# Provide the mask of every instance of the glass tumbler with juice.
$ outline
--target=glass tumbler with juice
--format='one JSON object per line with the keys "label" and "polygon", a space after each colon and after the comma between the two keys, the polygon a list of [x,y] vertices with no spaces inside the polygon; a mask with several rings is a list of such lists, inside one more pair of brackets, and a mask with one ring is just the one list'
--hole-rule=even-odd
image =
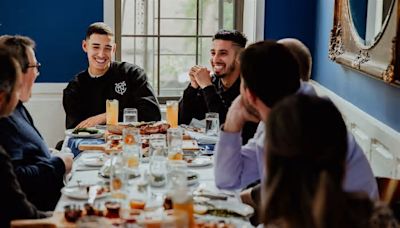
{"label": "glass tumbler with juice", "polygon": [[166,102],[166,117],[167,121],[171,126],[171,128],[177,128],[178,126],[178,101],[172,100],[170,100]]}

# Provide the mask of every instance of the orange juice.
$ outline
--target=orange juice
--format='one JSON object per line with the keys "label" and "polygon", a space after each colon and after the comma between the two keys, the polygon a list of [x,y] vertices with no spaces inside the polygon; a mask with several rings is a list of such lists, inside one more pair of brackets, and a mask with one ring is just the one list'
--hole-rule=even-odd
{"label": "orange juice", "polygon": [[194,215],[193,202],[191,198],[190,198],[185,201],[181,203],[182,202],[176,202],[176,200],[173,201],[173,209],[178,213],[182,212],[186,213],[188,219],[189,225],[189,227],[195,227]]}
{"label": "orange juice", "polygon": [[126,135],[124,139],[124,143],[127,145],[134,145],[136,142],[134,136],[130,134],[129,134],[127,135]]}
{"label": "orange juice", "polygon": [[119,178],[114,178],[112,181],[112,186],[114,190],[118,190],[122,188],[122,180]]}
{"label": "orange juice", "polygon": [[118,100],[114,99],[115,100],[107,100],[106,103],[106,124],[109,125],[118,125],[118,115],[119,111],[118,104]]}
{"label": "orange juice", "polygon": [[168,155],[168,159],[171,160],[183,160],[183,154],[178,152],[176,153],[169,153]]}
{"label": "orange juice", "polygon": [[135,168],[139,166],[139,158],[137,156],[133,155],[134,156],[129,156],[127,159],[127,164],[129,168]]}
{"label": "orange juice", "polygon": [[171,126],[171,128],[177,128],[178,126],[178,101],[167,101],[166,110],[166,117],[167,121]]}
{"label": "orange juice", "polygon": [[143,210],[145,208],[145,204],[147,204],[143,201],[139,200],[130,200],[130,208],[133,209],[139,209]]}

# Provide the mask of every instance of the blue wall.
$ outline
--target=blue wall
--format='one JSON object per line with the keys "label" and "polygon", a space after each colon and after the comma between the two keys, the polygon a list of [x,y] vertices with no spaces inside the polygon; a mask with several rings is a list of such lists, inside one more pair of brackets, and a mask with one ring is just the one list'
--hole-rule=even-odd
{"label": "blue wall", "polygon": [[375,118],[399,132],[400,132],[400,89],[352,70],[330,61],[328,57],[329,36],[333,21],[334,0],[300,1],[288,0],[266,0],[265,37],[266,38],[296,37],[304,41],[312,50],[314,62],[313,67],[313,79]]}
{"label": "blue wall", "polygon": [[307,45],[312,53],[314,52],[315,27],[316,23],[315,19],[316,11],[316,7],[315,0],[265,0],[265,26],[264,33],[265,39],[278,39],[291,37],[299,39]]}
{"label": "blue wall", "polygon": [[41,73],[36,82],[64,82],[68,81],[77,73],[87,67],[87,60],[85,55],[81,48],[81,43],[84,38],[86,29],[88,25],[94,22],[103,20],[103,1],[95,0],[73,0],[65,1],[43,0],[39,1],[21,0],[11,0],[13,1],[2,0],[0,3],[0,35],[7,34],[17,34],[29,36],[34,39],[37,45],[36,50],[37,59],[42,64]]}

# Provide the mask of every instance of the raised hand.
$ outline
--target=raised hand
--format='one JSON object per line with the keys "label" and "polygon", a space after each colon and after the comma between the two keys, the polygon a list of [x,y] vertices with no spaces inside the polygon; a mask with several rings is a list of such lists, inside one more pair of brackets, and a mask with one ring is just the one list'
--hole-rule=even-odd
{"label": "raised hand", "polygon": [[249,108],[246,108],[243,102],[242,96],[240,95],[235,98],[235,99],[232,103],[228,111],[225,122],[224,127],[224,131],[231,132],[237,132],[241,131],[245,123],[246,122],[250,121],[251,122],[259,122],[260,120],[258,113],[257,113],[255,109],[254,111],[250,112]]}
{"label": "raised hand", "polygon": [[212,85],[211,77],[210,76],[210,71],[205,67],[199,66],[195,66],[191,68],[193,69],[193,75],[196,82],[202,89],[210,85]]}

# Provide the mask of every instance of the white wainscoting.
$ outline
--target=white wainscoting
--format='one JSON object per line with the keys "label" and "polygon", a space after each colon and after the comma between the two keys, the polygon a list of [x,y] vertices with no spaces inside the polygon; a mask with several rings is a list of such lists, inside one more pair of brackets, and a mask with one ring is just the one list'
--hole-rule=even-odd
{"label": "white wainscoting", "polygon": [[314,81],[311,82],[319,95],[328,97],[335,103],[342,113],[348,127],[353,134],[369,160],[375,175],[376,176],[395,178],[400,178],[400,133],[379,121],[331,91]]}
{"label": "white wainscoting", "polygon": [[38,129],[49,146],[50,147],[55,147],[56,143],[61,140],[65,137],[64,133],[65,129],[65,113],[62,104],[62,90],[66,87],[67,83],[35,83],[33,87],[31,99],[25,105],[31,114],[34,121],[35,125]]}

